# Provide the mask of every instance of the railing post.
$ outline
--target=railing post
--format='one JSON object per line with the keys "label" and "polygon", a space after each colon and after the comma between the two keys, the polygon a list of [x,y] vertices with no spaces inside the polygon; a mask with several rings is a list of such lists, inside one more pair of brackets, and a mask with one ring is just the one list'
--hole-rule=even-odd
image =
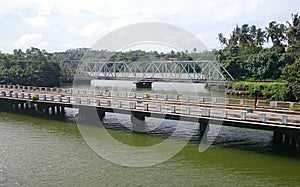
{"label": "railing post", "polygon": [[171,113],[176,113],[176,107],[175,106],[171,106]]}
{"label": "railing post", "polygon": [[288,118],[286,115],[282,115],[282,124],[287,124]]}
{"label": "railing post", "polygon": [[165,95],[165,100],[168,100],[168,95]]}
{"label": "railing post", "polygon": [[134,102],[129,102],[129,108],[132,109],[136,109],[136,103]]}
{"label": "railing post", "polygon": [[70,99],[71,101],[70,97],[66,97],[67,102],[70,103]]}
{"label": "railing post", "polygon": [[240,105],[244,105],[244,100],[242,98],[240,101]]}
{"label": "railing post", "polygon": [[190,115],[190,107],[186,107],[186,114]]}
{"label": "railing post", "polygon": [[260,118],[261,121],[265,122],[266,120],[266,114],[265,113],[261,113]]}
{"label": "railing post", "polygon": [[148,104],[144,104],[144,110],[147,111],[149,110],[149,105]]}
{"label": "railing post", "polygon": [[246,120],[246,112],[241,112],[241,120]]}
{"label": "railing post", "polygon": [[100,100],[98,98],[96,101],[96,106],[100,106]]}
{"label": "railing post", "polygon": [[118,108],[122,108],[122,101],[118,101]]}
{"label": "railing post", "polygon": [[202,110],[202,116],[206,117],[210,117],[210,109],[204,108]]}
{"label": "railing post", "polygon": [[75,103],[77,104],[81,104],[81,98],[75,98]]}
{"label": "railing post", "polygon": [[161,105],[159,103],[157,106],[157,111],[161,112]]}
{"label": "railing post", "polygon": [[228,111],[227,110],[223,110],[223,118],[225,118],[225,120],[228,116]]}

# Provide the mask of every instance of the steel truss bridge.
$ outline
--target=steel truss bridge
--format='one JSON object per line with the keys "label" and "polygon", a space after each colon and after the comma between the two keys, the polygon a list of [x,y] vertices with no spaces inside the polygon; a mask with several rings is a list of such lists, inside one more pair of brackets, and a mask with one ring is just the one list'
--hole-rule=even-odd
{"label": "steel truss bridge", "polygon": [[79,66],[77,70],[76,75],[80,77],[87,77],[100,79],[113,80],[147,81],[150,82],[184,82],[207,83],[225,83],[234,80],[227,70],[218,62],[214,61],[154,61],[152,62],[130,62],[132,63],[124,62],[82,62]]}

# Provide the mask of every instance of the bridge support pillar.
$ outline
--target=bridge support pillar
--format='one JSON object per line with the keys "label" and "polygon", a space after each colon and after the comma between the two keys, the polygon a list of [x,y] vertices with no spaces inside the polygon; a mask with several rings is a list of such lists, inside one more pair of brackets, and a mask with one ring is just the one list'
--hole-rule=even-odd
{"label": "bridge support pillar", "polygon": [[136,82],[135,85],[136,83],[136,88],[146,88],[151,89],[152,87],[152,82],[146,82],[140,81],[142,82]]}
{"label": "bridge support pillar", "polygon": [[144,133],[146,132],[145,117],[145,115],[141,113],[136,112],[132,112],[131,116],[132,130],[133,132]]}
{"label": "bridge support pillar", "polygon": [[105,114],[105,110],[98,109],[93,107],[81,106],[79,108],[78,106],[79,112],[76,116],[76,121],[77,125],[83,125],[96,126],[98,127],[103,125],[102,122],[103,117],[104,119]]}
{"label": "bridge support pillar", "polygon": [[209,130],[209,126],[207,122],[199,122],[199,139],[200,143],[202,143],[206,144],[207,142],[207,134]]}
{"label": "bridge support pillar", "polygon": [[283,133],[282,132],[274,131],[273,134],[273,143],[276,145],[281,145],[283,142]]}
{"label": "bridge support pillar", "polygon": [[105,116],[105,110],[97,109],[97,113],[100,120],[102,121]]}

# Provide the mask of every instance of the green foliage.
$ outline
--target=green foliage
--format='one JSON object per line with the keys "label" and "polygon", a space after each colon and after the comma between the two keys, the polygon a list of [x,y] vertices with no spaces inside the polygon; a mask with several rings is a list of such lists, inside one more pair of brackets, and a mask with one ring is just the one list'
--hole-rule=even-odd
{"label": "green foliage", "polygon": [[287,89],[287,93],[291,98],[293,100],[299,101],[300,99],[300,59],[297,59],[293,64],[289,65],[286,66],[283,71],[283,79],[287,80],[288,84]]}
{"label": "green foliage", "polygon": [[240,81],[238,82],[234,82],[230,83],[227,87],[231,89],[240,90],[246,91],[246,94],[250,96],[254,96],[256,95],[262,97],[269,98],[273,100],[287,100],[286,91],[287,84],[282,82],[254,82],[244,81]]}
{"label": "green foliage", "polygon": [[[228,39],[221,33],[218,34],[219,41],[224,48],[215,53],[218,61],[219,60],[233,77],[237,80],[249,80],[253,81],[268,80],[281,80],[283,79],[288,81],[287,91],[283,91],[280,87],[274,87],[270,90],[276,90],[273,92],[264,91],[264,95],[269,94],[276,98],[282,98],[292,100],[300,100],[299,87],[299,82],[297,78],[299,66],[295,63],[296,59],[300,59],[300,16],[297,14],[292,14],[292,21],[285,24],[272,21],[269,24],[265,29],[259,28],[245,24],[240,27],[238,25],[233,29],[232,33]],[[263,48],[264,42],[272,42],[273,46],[269,48]]]}
{"label": "green foliage", "polygon": [[14,50],[14,54],[1,54],[0,59],[0,84],[16,84],[36,86],[59,86],[60,68],[58,64],[51,61],[49,55],[46,51],[35,48],[32,48],[25,51],[25,53],[20,50]]}

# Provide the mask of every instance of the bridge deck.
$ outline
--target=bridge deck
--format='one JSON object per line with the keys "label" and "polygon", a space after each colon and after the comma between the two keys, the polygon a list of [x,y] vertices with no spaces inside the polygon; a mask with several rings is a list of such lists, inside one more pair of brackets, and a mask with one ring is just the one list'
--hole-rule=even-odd
{"label": "bridge deck", "polygon": [[251,128],[274,131],[274,130],[287,131],[300,131],[300,112],[290,110],[286,106],[294,106],[298,103],[289,103],[280,102],[267,105],[259,105],[258,108],[252,111],[248,100],[239,100],[239,104],[233,104],[230,99],[219,103],[216,98],[211,98],[209,103],[205,100],[208,98],[200,98],[192,100],[190,97],[186,99],[165,97],[161,98],[157,96],[148,98],[144,97],[139,97],[134,93],[123,95],[119,93],[115,95],[101,91],[96,92],[84,90],[38,88],[34,89],[30,87],[12,86],[0,86],[0,100],[5,101],[16,101],[26,103],[34,94],[38,99],[34,102],[37,104],[42,104],[51,106],[55,106],[79,108],[85,107],[96,108],[109,112],[129,114],[133,112],[140,113],[148,117],[153,117],[196,122],[207,121],[211,124],[217,124],[224,125],[247,128]]}

